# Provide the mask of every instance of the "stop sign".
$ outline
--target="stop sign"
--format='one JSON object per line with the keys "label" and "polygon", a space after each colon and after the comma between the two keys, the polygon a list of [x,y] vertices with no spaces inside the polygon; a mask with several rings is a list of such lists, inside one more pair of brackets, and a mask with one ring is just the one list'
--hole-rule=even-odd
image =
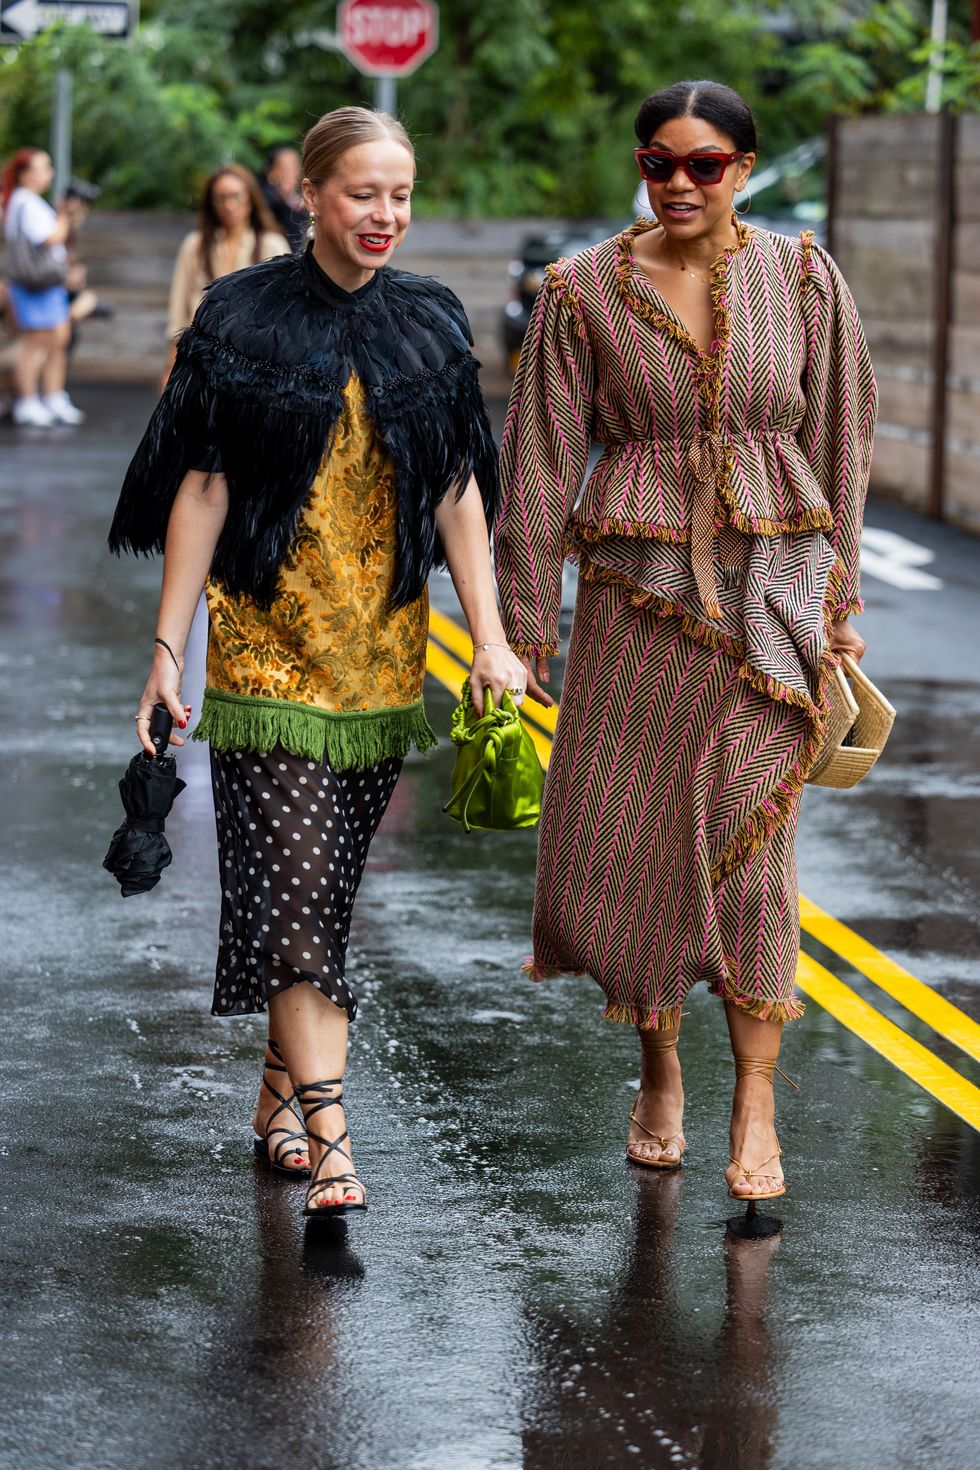
{"label": "stop sign", "polygon": [[405,76],[412,72],[435,51],[438,43],[438,6],[430,0],[344,0],[338,9],[337,24],[338,43],[347,56],[365,75]]}

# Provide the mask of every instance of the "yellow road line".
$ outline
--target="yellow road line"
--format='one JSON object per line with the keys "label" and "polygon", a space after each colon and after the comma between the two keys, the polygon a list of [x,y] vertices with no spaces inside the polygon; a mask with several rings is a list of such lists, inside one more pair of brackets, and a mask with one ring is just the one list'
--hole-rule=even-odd
{"label": "yellow road line", "polygon": [[[426,661],[428,671],[458,700],[462,683],[469,673],[469,663],[464,665],[455,659],[430,638],[427,646]],[[551,748],[551,739],[525,721],[525,725],[531,737],[543,766],[547,769]]]}
{"label": "yellow road line", "polygon": [[801,925],[805,931],[840,956],[913,1014],[960,1048],[975,1060],[980,1061],[980,1026],[961,1010],[879,951],[861,936],[821,909],[801,894],[800,899]]}
{"label": "yellow road line", "polygon": [[[430,608],[430,629],[437,639],[469,668],[472,658],[472,643],[469,637],[455,621],[435,609]],[[531,701],[520,711],[526,723],[531,721],[550,734],[554,734],[557,718],[557,705],[547,708]]]}
{"label": "yellow road line", "polygon": [[876,1010],[857,993],[838,979],[805,952],[801,952],[796,978],[800,989],[826,1009],[834,1018],[975,1129],[980,1130],[980,1090]]}

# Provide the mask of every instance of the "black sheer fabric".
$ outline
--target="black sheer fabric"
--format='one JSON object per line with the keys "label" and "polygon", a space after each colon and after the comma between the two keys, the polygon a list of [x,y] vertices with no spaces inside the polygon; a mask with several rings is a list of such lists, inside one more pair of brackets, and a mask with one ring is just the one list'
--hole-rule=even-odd
{"label": "black sheer fabric", "polygon": [[270,996],[300,981],[307,980],[355,1019],[358,1003],[345,978],[346,955],[353,904],[371,843],[394,789],[403,762],[392,757],[364,770],[339,771],[278,749],[268,753],[211,751],[222,897],[219,946],[212,1014],[227,1015],[265,1011]]}

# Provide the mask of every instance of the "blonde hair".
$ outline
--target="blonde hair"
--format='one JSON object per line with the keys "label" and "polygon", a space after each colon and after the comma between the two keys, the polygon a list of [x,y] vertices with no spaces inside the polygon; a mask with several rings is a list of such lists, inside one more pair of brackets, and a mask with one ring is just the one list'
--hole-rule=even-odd
{"label": "blonde hair", "polygon": [[356,106],[344,106],[324,115],[305,133],[302,156],[303,174],[317,188],[330,177],[343,154],[355,147],[375,140],[388,139],[403,146],[415,162],[414,147],[405,128],[397,119],[382,111]]}

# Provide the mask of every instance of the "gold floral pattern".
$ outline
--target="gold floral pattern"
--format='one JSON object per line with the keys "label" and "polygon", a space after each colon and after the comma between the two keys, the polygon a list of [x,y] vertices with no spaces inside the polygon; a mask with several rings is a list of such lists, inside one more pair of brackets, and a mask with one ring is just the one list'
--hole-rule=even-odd
{"label": "gold floral pattern", "polygon": [[268,610],[262,610],[246,595],[233,595],[209,580],[206,591],[210,619],[207,682],[211,688],[239,696],[295,701],[327,712],[352,712],[410,705],[422,698],[429,613],[427,592],[408,606],[391,612],[387,604],[396,555],[396,493],[393,468],[375,431],[360,382],[352,376],[344,391],[344,408],[314,485],[290,556],[282,567],[278,595]]}

